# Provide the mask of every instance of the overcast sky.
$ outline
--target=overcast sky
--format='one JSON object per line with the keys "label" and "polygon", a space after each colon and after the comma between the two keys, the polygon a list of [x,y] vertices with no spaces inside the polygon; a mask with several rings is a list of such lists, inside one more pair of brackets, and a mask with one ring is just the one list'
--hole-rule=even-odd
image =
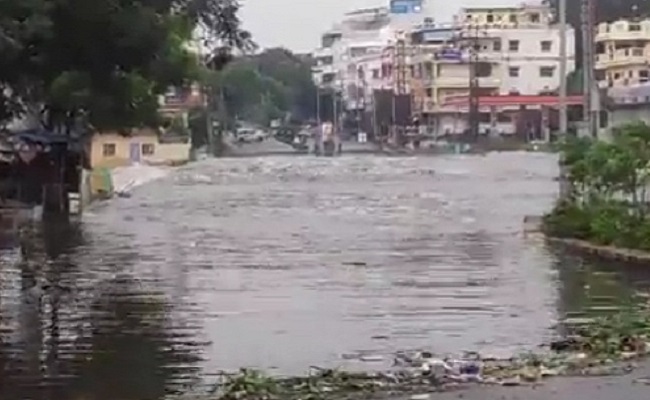
{"label": "overcast sky", "polygon": [[[262,47],[271,47],[280,46],[301,52],[309,52],[318,46],[320,34],[341,18],[345,12],[356,8],[380,6],[388,5],[388,0],[240,0],[243,6],[241,15],[245,28],[253,33],[255,41]],[[451,21],[451,16],[456,13],[461,6],[482,5],[480,6],[518,4],[524,0],[427,0],[434,11],[434,17],[438,21]]]}

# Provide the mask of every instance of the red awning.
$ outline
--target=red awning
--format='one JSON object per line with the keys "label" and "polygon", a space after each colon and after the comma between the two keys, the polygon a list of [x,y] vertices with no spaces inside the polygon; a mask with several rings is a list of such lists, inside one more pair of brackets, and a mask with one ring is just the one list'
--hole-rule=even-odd
{"label": "red awning", "polygon": [[[478,103],[482,106],[559,106],[559,96],[546,96],[524,95],[505,95],[501,96],[481,96]],[[467,107],[469,104],[469,96],[460,96],[447,99],[443,104],[443,106],[452,106]],[[583,96],[567,96],[567,105],[578,105],[583,104]]]}

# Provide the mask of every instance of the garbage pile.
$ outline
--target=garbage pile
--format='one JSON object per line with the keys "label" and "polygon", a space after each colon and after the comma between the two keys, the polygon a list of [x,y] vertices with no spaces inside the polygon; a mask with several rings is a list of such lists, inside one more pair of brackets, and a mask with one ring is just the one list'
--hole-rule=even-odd
{"label": "garbage pile", "polygon": [[426,400],[429,393],[462,389],[472,385],[496,385],[507,386],[540,385],[545,378],[557,376],[609,376],[629,373],[634,369],[636,361],[650,355],[650,313],[644,310],[597,319],[570,329],[566,337],[546,345],[544,353],[529,353],[505,359],[469,352],[457,357],[438,357],[431,352],[423,351],[410,353],[402,352],[395,355],[393,368],[389,371],[358,373],[329,369],[314,368],[310,374],[304,377],[274,378],[257,371],[244,369],[235,374],[225,376],[207,398],[222,400],[303,400],[372,398],[410,395],[412,400]]}

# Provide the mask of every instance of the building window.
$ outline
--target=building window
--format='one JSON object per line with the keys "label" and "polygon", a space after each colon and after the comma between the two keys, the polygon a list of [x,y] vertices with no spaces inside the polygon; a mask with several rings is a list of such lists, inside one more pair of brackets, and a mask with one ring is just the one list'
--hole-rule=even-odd
{"label": "building window", "polygon": [[489,23],[493,23],[494,21],[494,15],[490,14],[489,13],[486,17],[487,22]]}
{"label": "building window", "polygon": [[519,77],[520,72],[520,68],[518,67],[509,67],[508,72],[509,70],[509,76],[512,77]]}
{"label": "building window", "polygon": [[502,44],[501,40],[498,40],[494,42],[493,46],[493,50],[496,52],[500,52],[502,49]]}
{"label": "building window", "polygon": [[153,155],[155,151],[155,147],[154,144],[153,144],[147,143],[149,144],[142,144],[141,148],[142,150],[142,154],[146,156],[147,155]]}
{"label": "building window", "polygon": [[541,51],[544,52],[550,52],[552,49],[552,41],[544,40],[546,41],[541,41]]}
{"label": "building window", "polygon": [[519,50],[519,44],[520,44],[518,40],[510,40],[509,43],[509,51],[512,52],[518,52]]}
{"label": "building window", "polygon": [[642,30],[640,24],[630,24],[629,27],[629,31],[637,32]]}
{"label": "building window", "polygon": [[115,156],[116,154],[116,144],[112,143],[105,143],[107,144],[103,144],[102,150],[103,154],[104,157],[108,157]]}
{"label": "building window", "polygon": [[540,67],[540,77],[554,77],[555,67]]}
{"label": "building window", "polygon": [[614,77],[613,75],[614,80],[619,80],[621,77],[620,73],[614,73]]}
{"label": "building window", "polygon": [[380,79],[380,70],[378,69],[373,69],[372,72],[372,78],[375,79]]}
{"label": "building window", "polygon": [[509,17],[509,22],[515,24],[518,22],[518,19],[516,14],[510,14]]}
{"label": "building window", "polygon": [[540,21],[540,14],[536,13],[534,13],[530,15],[530,21],[533,23],[539,23]]}

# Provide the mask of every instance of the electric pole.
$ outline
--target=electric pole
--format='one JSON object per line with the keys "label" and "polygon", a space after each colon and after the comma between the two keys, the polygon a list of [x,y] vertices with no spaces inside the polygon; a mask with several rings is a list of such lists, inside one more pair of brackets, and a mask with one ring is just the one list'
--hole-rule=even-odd
{"label": "electric pole", "polygon": [[471,140],[477,140],[480,133],[480,86],[479,73],[478,69],[480,62],[479,52],[480,48],[479,39],[479,25],[473,25],[468,28],[466,40],[470,43],[466,46],[469,51],[469,110],[468,121],[469,119],[469,131]]}
{"label": "electric pole", "polygon": [[[396,42],[395,49],[395,63],[394,61],[396,75],[395,84],[395,90],[393,96],[393,115],[394,137],[395,143],[401,146],[403,138],[403,133],[404,127],[401,122],[405,119],[401,114],[405,110],[401,107],[397,107],[398,100],[403,105],[404,96],[408,94],[407,85],[407,68],[406,45],[405,33],[399,32]],[[400,122],[398,125],[398,118]]]}
{"label": "electric pole", "polygon": [[[559,12],[560,36],[559,40],[560,74],[559,107],[559,121],[560,135],[564,135],[565,139],[568,132],[567,92],[567,23],[566,19],[567,7],[567,0],[559,0]],[[562,200],[567,199],[570,195],[572,190],[568,175],[567,167],[565,164],[566,161],[564,153],[560,153],[560,166],[559,195]]]}
{"label": "electric pole", "polygon": [[587,128],[588,135],[594,137],[597,135],[595,110],[598,108],[594,98],[594,7],[593,0],[581,0],[581,14],[583,41],[583,51],[582,55],[583,59],[583,88],[584,102],[583,119]]}
{"label": "electric pole", "polygon": [[209,156],[212,157],[215,155],[214,148],[213,131],[212,113],[213,105],[212,96],[213,98],[212,89],[207,83],[203,88],[205,109],[206,138],[207,143],[207,151]]}

